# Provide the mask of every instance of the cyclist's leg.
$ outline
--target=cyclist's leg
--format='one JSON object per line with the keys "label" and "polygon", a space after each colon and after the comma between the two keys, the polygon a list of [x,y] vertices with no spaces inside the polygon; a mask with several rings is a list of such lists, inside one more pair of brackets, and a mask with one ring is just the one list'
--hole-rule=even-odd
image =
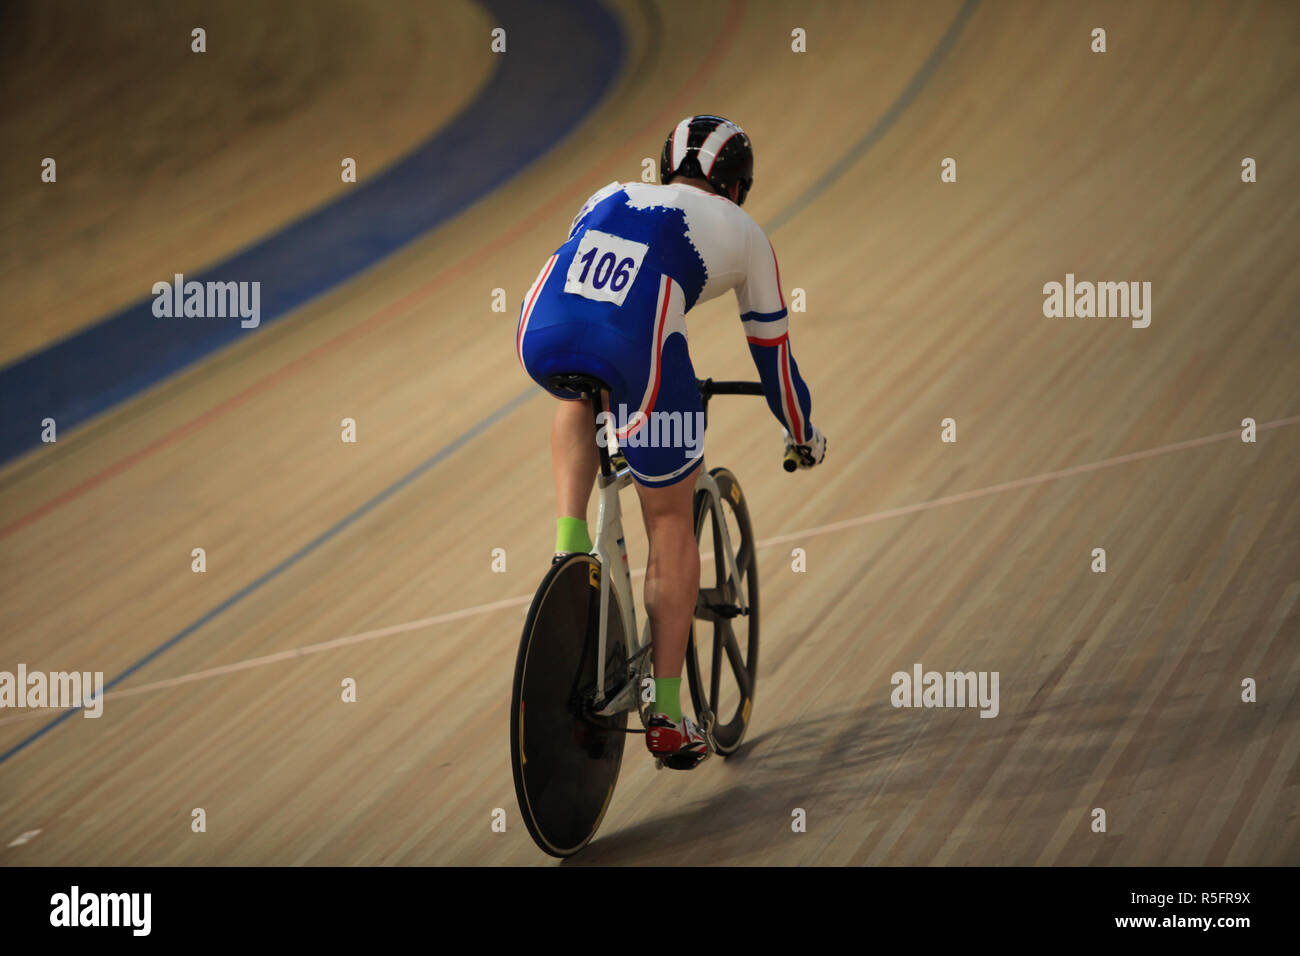
{"label": "cyclist's leg", "polygon": [[634,408],[649,406],[647,418],[628,432],[623,449],[636,481],[650,545],[645,585],[645,600],[654,646],[654,670],[657,678],[680,678],[699,585],[699,554],[693,526],[694,481],[703,456],[702,405],[685,335],[675,331],[666,336],[659,356],[657,382],[650,385],[649,396]]}
{"label": "cyclist's leg", "polygon": [[599,458],[593,431],[594,414],[589,399],[558,400],[552,430],[552,451],[553,471],[557,495],[558,516],[586,520],[589,500],[599,466]]}
{"label": "cyclist's leg", "polygon": [[649,542],[649,552],[644,591],[645,606],[650,623],[653,646],[654,674],[661,678],[680,678],[700,581],[699,553],[694,531],[692,503],[696,466],[681,480],[665,487],[648,487],[638,483],[637,487]]}
{"label": "cyclist's leg", "polygon": [[650,544],[644,594],[653,645],[656,705],[647,725],[647,749],[676,769],[689,769],[709,755],[707,738],[681,713],[680,683],[700,581],[700,561],[693,523],[694,484],[702,464],[703,436],[701,400],[683,329],[679,324],[665,338],[655,366],[657,374],[635,409],[648,409],[648,417],[629,429],[621,446],[635,479]]}
{"label": "cyclist's leg", "polygon": [[[604,353],[609,351],[590,330],[590,322],[580,315],[573,315],[553,305],[544,297],[531,315],[530,325],[520,334],[520,358],[525,368],[536,381],[559,399],[552,425],[551,441],[553,473],[557,497],[556,553],[584,550],[591,548],[591,535],[586,523],[588,505],[599,463],[593,412],[590,401],[568,390],[551,390],[547,384],[549,376],[559,373],[585,373],[617,386],[622,380],[617,367]],[[607,391],[604,395],[607,408],[609,399]]]}

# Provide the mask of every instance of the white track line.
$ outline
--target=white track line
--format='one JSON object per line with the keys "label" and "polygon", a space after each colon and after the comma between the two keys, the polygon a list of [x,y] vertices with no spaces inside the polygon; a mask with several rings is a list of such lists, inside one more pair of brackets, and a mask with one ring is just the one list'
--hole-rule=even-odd
{"label": "white track line", "polygon": [[[283,661],[296,659],[329,650],[428,627],[531,602],[532,594],[480,605],[361,633],[199,671],[130,688],[110,691],[103,695],[104,700],[117,699],[180,685]],[[0,725],[47,715],[47,708],[0,719]]]}
{"label": "white track line", "polygon": [[[863,525],[989,496],[1006,491],[1024,488],[1068,477],[1097,471],[1118,465],[1204,445],[1234,437],[1240,438],[1240,428],[1211,435],[1050,472],[939,498],[917,504],[891,509],[762,540],[758,544],[758,548]],[[1256,433],[1300,422],[1300,416],[1293,416],[1256,426]]]}
{"label": "white track line", "polygon": [[[763,548],[887,520],[1045,483],[1241,436],[1240,429],[1227,431],[998,484],[897,508],[889,509],[757,541],[756,548]],[[151,692],[365,642],[509,608],[530,605],[533,595],[529,594],[478,605],[409,622],[347,636],[298,648],[106,693],[104,699],[116,699]],[[1300,423],[1300,415],[1257,425],[1257,433]],[[0,719],[0,725],[45,716],[46,710],[36,710]],[[644,575],[644,568],[631,572],[634,577]]]}

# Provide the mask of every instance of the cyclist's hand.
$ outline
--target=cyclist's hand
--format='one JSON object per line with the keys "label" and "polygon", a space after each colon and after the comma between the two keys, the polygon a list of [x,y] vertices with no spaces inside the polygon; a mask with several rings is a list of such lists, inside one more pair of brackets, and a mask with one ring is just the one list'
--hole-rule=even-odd
{"label": "cyclist's hand", "polygon": [[811,440],[803,444],[795,444],[788,430],[784,430],[785,443],[786,449],[783,465],[786,471],[792,472],[799,468],[811,468],[820,463],[824,460],[827,443],[825,436],[814,426]]}

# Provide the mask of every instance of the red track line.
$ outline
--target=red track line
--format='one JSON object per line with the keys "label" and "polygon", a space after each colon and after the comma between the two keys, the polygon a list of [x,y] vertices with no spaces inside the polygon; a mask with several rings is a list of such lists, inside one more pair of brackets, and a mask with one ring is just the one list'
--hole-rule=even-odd
{"label": "red track line", "polygon": [[[369,332],[428,298],[454,278],[516,241],[568,204],[593,180],[616,167],[626,146],[620,145],[569,190],[558,195],[496,239],[482,246],[404,297],[376,312],[360,323],[299,357],[163,436],[26,514],[0,529],[0,539],[6,538],[131,468],[160,450],[200,430],[233,409],[286,380],[317,360],[337,350],[358,336]],[[720,65],[730,47],[744,10],[742,0],[732,0],[726,20],[702,66],[690,77],[670,104],[638,131],[636,138],[643,138],[664,125],[660,117],[670,113],[675,116],[681,105]]]}

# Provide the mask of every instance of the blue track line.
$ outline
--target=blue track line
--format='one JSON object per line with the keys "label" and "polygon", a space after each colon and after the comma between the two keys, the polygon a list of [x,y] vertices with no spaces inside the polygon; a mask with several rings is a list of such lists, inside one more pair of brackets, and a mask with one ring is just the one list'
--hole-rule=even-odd
{"label": "blue track line", "polygon": [[[393,166],[362,178],[334,200],[219,263],[184,275],[185,282],[260,282],[260,326],[244,329],[238,318],[160,317],[153,315],[154,299],[148,288],[141,288],[142,300],[0,370],[0,464],[40,444],[41,421],[49,416],[67,431],[337,287],[453,217],[521,172],[580,124],[612,87],[627,56],[627,43],[618,20],[596,0],[539,3],[534,0],[481,0],[495,24],[507,29],[507,53],[493,56],[494,70],[481,92],[455,117]],[[490,38],[486,32],[469,40],[488,54]],[[444,52],[434,47],[426,54],[436,58]],[[431,87],[425,95],[438,98],[440,91]],[[172,273],[153,280],[172,282]]]}

